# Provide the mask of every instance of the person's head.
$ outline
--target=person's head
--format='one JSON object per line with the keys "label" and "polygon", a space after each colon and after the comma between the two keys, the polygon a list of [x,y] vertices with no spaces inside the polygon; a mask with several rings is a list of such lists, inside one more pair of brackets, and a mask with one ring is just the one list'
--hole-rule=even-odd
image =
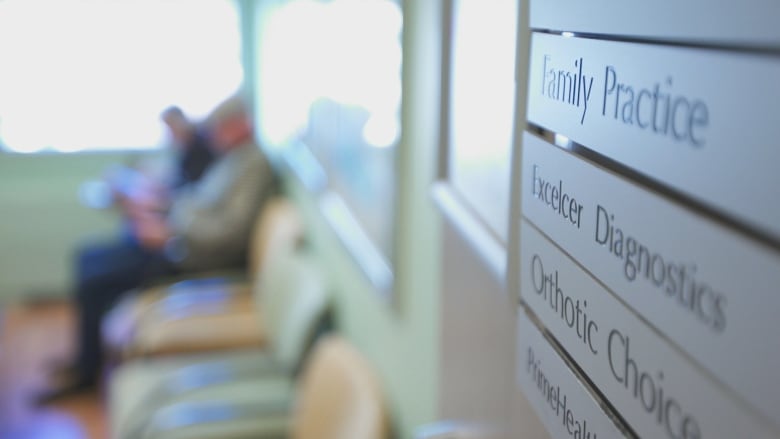
{"label": "person's head", "polygon": [[253,128],[248,109],[244,100],[239,96],[232,96],[217,106],[211,113],[207,119],[207,123],[214,148],[220,152],[224,152],[241,145],[253,137]]}
{"label": "person's head", "polygon": [[171,136],[177,145],[186,145],[188,141],[194,132],[194,126],[179,107],[175,106],[170,106],[161,113],[161,118],[168,128]]}

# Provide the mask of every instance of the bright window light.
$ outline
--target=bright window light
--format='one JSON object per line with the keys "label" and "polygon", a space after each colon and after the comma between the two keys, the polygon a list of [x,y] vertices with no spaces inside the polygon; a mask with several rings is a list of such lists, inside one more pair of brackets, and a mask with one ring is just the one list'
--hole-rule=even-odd
{"label": "bright window light", "polygon": [[262,46],[265,85],[260,101],[264,111],[263,131],[273,145],[282,143],[300,134],[308,124],[310,107],[319,100],[326,99],[348,106],[359,107],[370,113],[370,123],[364,131],[364,140],[371,146],[383,148],[394,144],[400,134],[399,117],[401,98],[401,64],[402,50],[399,37],[402,29],[402,13],[397,3],[385,0],[335,0],[327,3],[314,0],[299,0],[288,4],[275,13],[269,24]]}
{"label": "bright window light", "polygon": [[477,0],[456,0],[454,6],[450,102],[450,143],[451,148],[449,176],[454,186],[471,206],[502,240],[508,240],[510,168],[515,112],[515,74],[518,6],[516,0],[495,0],[488,2]]}
{"label": "bright window light", "polygon": [[167,106],[176,105],[195,118],[203,117],[216,104],[239,88],[243,79],[238,11],[232,0],[145,0],[123,1],[73,0],[2,0],[0,5],[0,145],[7,150],[26,153],[46,151],[65,152],[118,149],[144,149],[157,147],[164,139],[159,114]]}
{"label": "bright window light", "polygon": [[[340,196],[372,244],[389,260],[393,255],[396,177],[395,147],[401,136],[402,64],[403,13],[400,0],[291,0],[272,9],[264,17],[259,40],[258,131],[265,147],[281,148],[299,141],[308,148],[327,176],[327,188]],[[347,245],[369,273],[372,256],[364,254],[360,246]],[[294,165],[303,169],[303,161]]]}

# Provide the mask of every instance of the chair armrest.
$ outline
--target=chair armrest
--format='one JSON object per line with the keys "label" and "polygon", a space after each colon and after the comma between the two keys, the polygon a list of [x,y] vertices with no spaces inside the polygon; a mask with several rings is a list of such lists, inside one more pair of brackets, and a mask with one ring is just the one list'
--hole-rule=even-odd
{"label": "chair armrest", "polygon": [[443,420],[421,426],[415,429],[414,435],[414,439],[495,439],[501,437],[506,437],[507,432],[502,432],[493,427],[479,423],[455,420]]}
{"label": "chair armrest", "polygon": [[180,291],[185,291],[193,289],[200,289],[227,285],[235,283],[243,283],[247,281],[245,275],[236,274],[235,276],[219,276],[200,278],[191,278],[182,280],[169,284],[166,289],[172,293],[176,293]]}
{"label": "chair armrest", "polygon": [[163,385],[157,387],[156,398],[164,398],[169,400],[175,397],[203,388],[227,382],[270,376],[291,376],[291,370],[279,364],[269,355],[251,356],[221,360],[214,360],[185,366],[162,377]]}
{"label": "chair armrest", "polygon": [[184,281],[154,290],[146,299],[142,298],[139,307],[142,314],[174,306],[179,306],[189,303],[201,301],[215,301],[224,300],[238,294],[244,294],[251,290],[251,283],[244,281],[228,281],[223,278],[212,278],[208,279]]}
{"label": "chair armrest", "polygon": [[138,321],[140,325],[146,319],[162,318],[175,319],[196,315],[220,313],[239,302],[243,303],[251,299],[250,293],[251,287],[245,284],[228,284],[222,285],[216,284],[205,284],[187,289],[171,290],[145,305],[138,313]]}
{"label": "chair armrest", "polygon": [[186,284],[191,281],[198,282],[204,281],[208,283],[212,279],[220,279],[228,282],[241,281],[245,281],[247,277],[245,269],[222,269],[220,270],[212,270],[197,272],[186,272],[179,274],[162,277],[151,282],[148,288],[168,288],[177,284]]}
{"label": "chair armrest", "polygon": [[[167,407],[154,414],[146,423],[137,424],[125,438],[130,439],[147,439],[161,437],[171,434],[176,430],[186,428],[201,428],[208,424],[220,424],[261,418],[280,417],[288,419],[291,408],[290,401],[267,403],[262,404],[221,400],[208,401],[186,402]],[[286,437],[286,428],[280,428],[263,434],[252,435],[253,437],[272,438],[281,438]]]}

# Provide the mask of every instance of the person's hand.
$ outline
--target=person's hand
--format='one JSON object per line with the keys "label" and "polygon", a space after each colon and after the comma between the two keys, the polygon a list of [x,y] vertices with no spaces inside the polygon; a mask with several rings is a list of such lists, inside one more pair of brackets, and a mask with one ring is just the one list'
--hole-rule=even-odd
{"label": "person's hand", "polygon": [[165,221],[161,216],[150,214],[146,214],[134,219],[134,229],[136,237],[141,245],[147,249],[156,250],[163,249],[172,234]]}
{"label": "person's hand", "polygon": [[168,204],[167,198],[162,191],[154,191],[151,190],[143,192],[139,191],[132,194],[117,199],[120,207],[125,216],[132,220],[136,220],[139,218],[150,215],[156,215],[166,211]]}

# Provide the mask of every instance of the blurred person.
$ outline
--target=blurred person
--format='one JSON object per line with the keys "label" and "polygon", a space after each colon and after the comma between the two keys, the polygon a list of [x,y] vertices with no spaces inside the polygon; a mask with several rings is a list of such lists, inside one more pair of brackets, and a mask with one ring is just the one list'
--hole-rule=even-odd
{"label": "blurred person", "polygon": [[179,156],[177,172],[170,183],[171,188],[177,189],[199,180],[214,159],[214,154],[209,145],[205,129],[192,122],[178,106],[171,106],[162,112],[161,118],[167,127],[173,140],[173,145],[177,150]]}
{"label": "blurred person", "polygon": [[99,207],[114,203],[118,205],[123,213],[127,214],[129,210],[140,208],[164,208],[177,191],[199,180],[214,159],[214,154],[209,145],[209,141],[205,128],[191,122],[179,107],[172,106],[165,109],[160,116],[167,128],[172,141],[173,159],[169,170],[162,175],[155,175],[151,172],[120,166],[113,168],[107,175],[107,188],[109,199],[95,204]]}
{"label": "blurred person", "polygon": [[207,119],[215,160],[198,181],[180,188],[165,210],[155,206],[135,206],[128,211],[130,239],[84,248],[79,253],[77,263],[76,303],[79,310],[79,350],[74,364],[55,370],[56,388],[38,398],[38,403],[45,403],[92,388],[97,384],[102,360],[100,329],[101,319],[123,293],[148,284],[152,280],[161,276],[204,270],[230,268],[242,264],[246,254],[250,230],[257,212],[272,192],[275,179],[268,161],[254,141],[253,127],[244,102],[239,97],[232,97],[218,106]]}

